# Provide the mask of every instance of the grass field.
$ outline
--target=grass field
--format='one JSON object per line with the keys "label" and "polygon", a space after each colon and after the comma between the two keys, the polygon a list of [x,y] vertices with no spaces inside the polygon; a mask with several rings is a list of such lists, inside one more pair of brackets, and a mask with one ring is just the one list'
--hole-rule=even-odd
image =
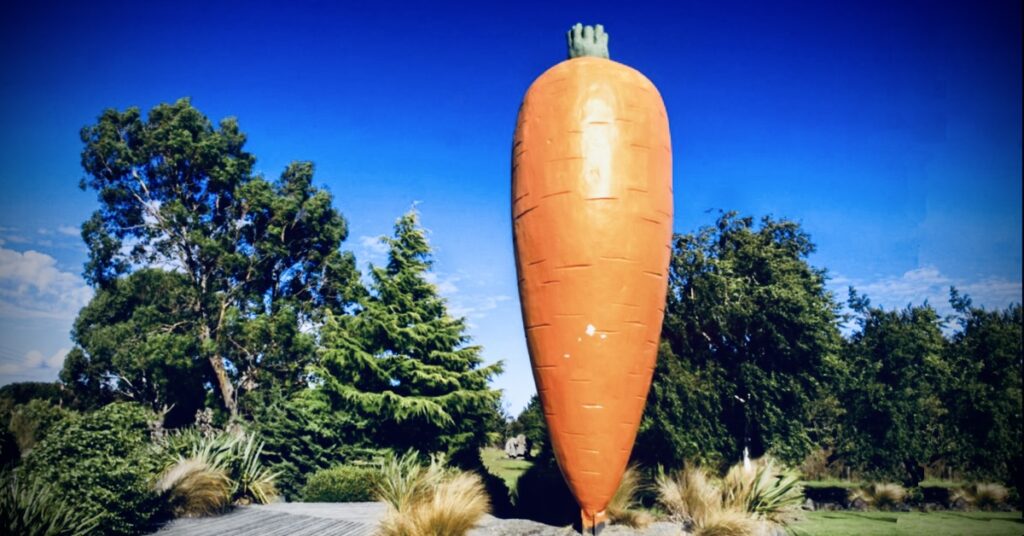
{"label": "grass field", "polygon": [[808,512],[805,520],[795,526],[799,534],[810,536],[948,536],[956,535],[971,536],[1019,536],[1024,534],[1024,524],[1020,512],[1006,513],[972,512],[916,512],[900,513],[878,512]]}
{"label": "grass field", "polygon": [[500,449],[494,448],[485,448],[481,450],[481,458],[485,467],[490,473],[503,479],[510,490],[515,490],[518,478],[530,468],[533,464],[531,461],[507,459],[505,452]]}

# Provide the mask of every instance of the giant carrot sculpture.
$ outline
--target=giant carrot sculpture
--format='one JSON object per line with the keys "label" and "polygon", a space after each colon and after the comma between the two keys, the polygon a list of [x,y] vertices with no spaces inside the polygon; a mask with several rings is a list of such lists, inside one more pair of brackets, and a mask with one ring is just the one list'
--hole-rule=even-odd
{"label": "giant carrot sculpture", "polygon": [[616,490],[629,457],[652,378],[664,310],[672,224],[671,149],[667,116],[657,88],[638,71],[608,59],[607,36],[600,25],[595,28],[576,25],[569,33],[570,58],[549,69],[531,85],[520,108],[513,146],[512,201],[515,250],[523,317],[536,385],[543,405],[554,452],[564,477],[580,505],[584,529],[598,532],[605,523],[604,509]]}

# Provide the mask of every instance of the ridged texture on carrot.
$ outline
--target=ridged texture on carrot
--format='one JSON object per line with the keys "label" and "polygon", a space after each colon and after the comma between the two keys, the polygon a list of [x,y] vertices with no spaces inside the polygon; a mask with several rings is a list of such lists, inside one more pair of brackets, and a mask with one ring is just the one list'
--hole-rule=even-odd
{"label": "ridged texture on carrot", "polygon": [[521,304],[533,370],[559,465],[582,510],[592,517],[603,511],[617,487],[628,460],[651,381],[663,318],[672,228],[671,148],[667,116],[657,88],[637,70],[604,58],[581,57],[562,62],[541,75],[529,89],[520,110],[513,145],[512,170],[512,211]]}

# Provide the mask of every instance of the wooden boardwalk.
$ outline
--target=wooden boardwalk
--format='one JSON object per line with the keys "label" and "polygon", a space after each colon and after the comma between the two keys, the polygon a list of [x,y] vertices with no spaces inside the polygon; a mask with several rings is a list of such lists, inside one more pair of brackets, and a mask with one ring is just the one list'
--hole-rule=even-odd
{"label": "wooden boardwalk", "polygon": [[343,504],[321,503],[279,503],[268,505],[239,507],[224,515],[206,518],[178,519],[169,523],[156,532],[157,536],[292,536],[370,536],[374,534],[377,522],[384,511],[384,505],[380,503],[347,503]]}

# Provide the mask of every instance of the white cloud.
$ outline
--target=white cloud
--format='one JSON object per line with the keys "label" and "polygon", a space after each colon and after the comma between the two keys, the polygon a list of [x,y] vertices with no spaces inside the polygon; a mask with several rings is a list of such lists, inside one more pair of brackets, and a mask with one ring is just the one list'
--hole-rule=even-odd
{"label": "white cloud", "polygon": [[69,226],[63,225],[57,227],[57,232],[63,235],[79,238],[80,234],[80,229],[73,226]]}
{"label": "white cloud", "polygon": [[38,350],[32,350],[28,352],[18,361],[0,362],[0,375],[19,375],[41,370],[59,370],[63,365],[64,360],[69,350],[68,348],[61,348],[48,357]]}
{"label": "white cloud", "polygon": [[448,310],[451,315],[455,317],[465,317],[471,320],[478,320],[486,317],[488,312],[497,308],[504,302],[512,299],[506,295],[494,295],[492,296],[461,296],[455,300],[450,300]]}
{"label": "white cloud", "polygon": [[359,243],[365,252],[374,255],[382,256],[387,253],[388,247],[380,236],[359,236]]}
{"label": "white cloud", "polygon": [[844,301],[847,295],[846,288],[851,285],[861,294],[866,294],[873,304],[888,309],[902,308],[909,304],[921,304],[925,299],[943,315],[952,312],[948,303],[950,286],[956,287],[960,293],[969,295],[976,306],[983,306],[990,309],[998,309],[1021,301],[1022,284],[1020,280],[1015,281],[994,277],[981,278],[972,280],[951,278],[933,266],[927,266],[908,271],[899,276],[891,276],[873,280],[859,280],[838,276],[833,278],[830,283],[838,298]]}
{"label": "white cloud", "polygon": [[74,318],[78,311],[92,298],[92,291],[78,275],[60,270],[56,265],[56,260],[49,255],[32,250],[22,252],[0,247],[0,318],[40,318],[63,319]]}
{"label": "white cloud", "polygon": [[425,279],[436,287],[440,294],[448,298],[452,298],[460,290],[456,284],[461,278],[459,275],[445,275],[434,272],[429,272],[425,275]]}

